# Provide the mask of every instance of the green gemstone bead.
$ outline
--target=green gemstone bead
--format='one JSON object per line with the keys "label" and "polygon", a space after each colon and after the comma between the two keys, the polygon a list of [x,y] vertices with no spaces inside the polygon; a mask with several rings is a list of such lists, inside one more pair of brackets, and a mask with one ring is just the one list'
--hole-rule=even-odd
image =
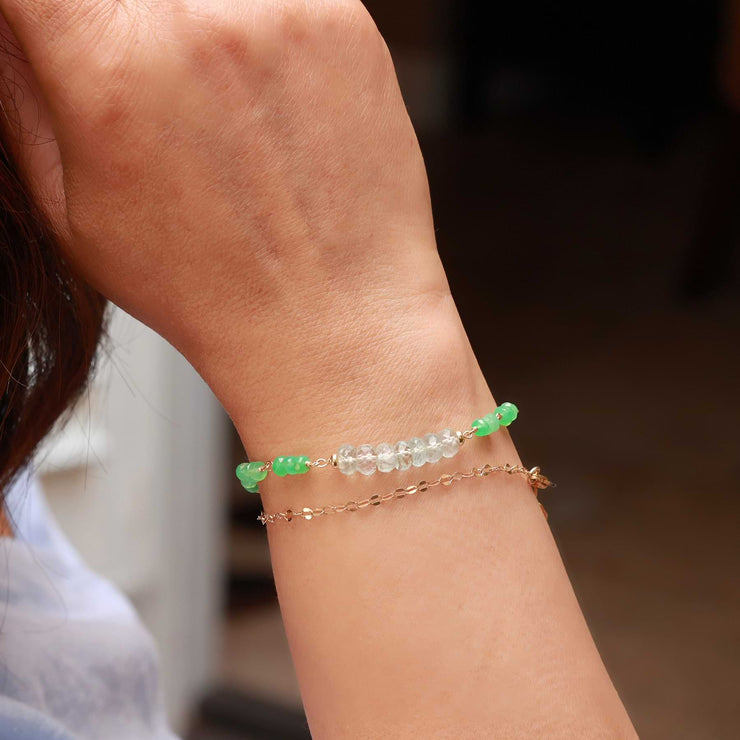
{"label": "green gemstone bead", "polygon": [[259,493],[259,487],[256,482],[246,481],[242,481],[242,485],[248,492],[253,493]]}
{"label": "green gemstone bead", "polygon": [[308,456],[303,455],[295,458],[295,465],[294,474],[304,474],[308,472],[309,468],[308,463],[310,459]]}
{"label": "green gemstone bead", "polygon": [[237,466],[236,471],[237,478],[245,485],[255,484],[265,479],[267,475],[267,471],[261,471],[260,469],[264,464],[263,462],[257,461],[247,463],[243,463]]}
{"label": "green gemstone bead", "polygon": [[488,421],[486,418],[480,418],[473,421],[471,427],[477,427],[475,434],[477,436],[486,436],[490,434],[492,430]]}
{"label": "green gemstone bead", "polygon": [[506,402],[502,404],[497,408],[496,413],[500,415],[501,424],[508,427],[518,416],[518,409],[514,404]]}
{"label": "green gemstone bead", "polygon": [[280,477],[283,477],[289,474],[290,470],[290,462],[291,458],[286,456],[279,456],[274,459],[272,463],[272,469],[275,474]]}
{"label": "green gemstone bead", "polygon": [[266,463],[259,461],[254,461],[247,463],[247,474],[253,481],[258,482],[263,480],[268,476],[268,471],[259,470]]}
{"label": "green gemstone bead", "polygon": [[491,412],[484,417],[485,420],[489,425],[491,433],[493,433],[499,430],[501,422],[495,412]]}

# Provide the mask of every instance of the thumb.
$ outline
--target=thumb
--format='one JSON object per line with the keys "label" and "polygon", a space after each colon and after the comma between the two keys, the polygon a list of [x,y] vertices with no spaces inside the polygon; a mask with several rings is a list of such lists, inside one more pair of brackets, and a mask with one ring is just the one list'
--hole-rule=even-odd
{"label": "thumb", "polygon": [[66,202],[64,192],[62,162],[50,114],[34,73],[4,17],[0,14],[0,102],[2,141],[15,163],[35,202],[46,216],[57,235],[63,239],[67,234]]}

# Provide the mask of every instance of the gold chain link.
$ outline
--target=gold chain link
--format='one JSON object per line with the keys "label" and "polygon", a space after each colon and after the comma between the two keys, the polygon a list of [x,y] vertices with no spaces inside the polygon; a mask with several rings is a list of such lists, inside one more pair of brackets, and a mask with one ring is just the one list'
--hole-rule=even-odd
{"label": "gold chain link", "polygon": [[[376,494],[359,501],[351,501],[341,505],[328,505],[317,508],[306,507],[296,511],[289,509],[283,512],[269,513],[261,512],[257,519],[264,525],[276,523],[280,521],[290,522],[295,518],[310,520],[325,515],[359,510],[372,506],[378,506],[389,501],[425,492],[430,488],[441,485],[447,487],[458,481],[471,478],[483,478],[493,473],[500,472],[525,478],[536,496],[539,490],[543,490],[556,485],[541,473],[539,467],[528,469],[520,465],[507,464],[495,466],[488,464],[473,468],[467,472],[456,471],[450,474],[444,474],[430,482],[422,481],[417,484],[399,488],[381,495]],[[543,507],[542,513],[547,516]]]}

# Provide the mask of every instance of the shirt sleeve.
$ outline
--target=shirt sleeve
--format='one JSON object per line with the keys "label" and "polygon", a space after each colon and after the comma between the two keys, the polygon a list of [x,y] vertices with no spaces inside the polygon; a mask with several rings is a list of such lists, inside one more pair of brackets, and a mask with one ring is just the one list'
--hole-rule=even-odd
{"label": "shirt sleeve", "polygon": [[0,696],[0,736],[4,740],[77,740],[71,734],[52,719],[29,706],[5,696]]}

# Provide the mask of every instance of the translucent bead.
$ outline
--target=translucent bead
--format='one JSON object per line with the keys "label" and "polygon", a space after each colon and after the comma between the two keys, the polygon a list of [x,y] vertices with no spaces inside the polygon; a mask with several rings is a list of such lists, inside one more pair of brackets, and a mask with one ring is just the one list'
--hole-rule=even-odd
{"label": "translucent bead", "polygon": [[484,418],[475,419],[470,426],[476,428],[475,436],[487,436],[492,432],[488,417],[482,417]]}
{"label": "translucent bead", "polygon": [[518,409],[514,404],[506,402],[502,404],[496,409],[496,413],[501,416],[500,422],[504,426],[508,426],[518,417]]}
{"label": "translucent bead", "polygon": [[356,449],[351,445],[342,445],[337,452],[337,466],[342,473],[346,475],[354,474],[357,470]]}
{"label": "translucent bead", "polygon": [[432,463],[438,462],[442,457],[442,443],[438,434],[430,433],[423,438],[427,448],[427,462]]}
{"label": "translucent bead", "polygon": [[488,414],[483,418],[488,425],[491,433],[493,433],[499,430],[501,422],[495,412],[493,412]]}
{"label": "translucent bead", "polygon": [[273,460],[272,465],[272,469],[274,474],[280,477],[288,475],[290,463],[289,457],[285,456],[278,456]]}
{"label": "translucent bead", "polygon": [[412,455],[411,448],[408,442],[404,441],[399,441],[395,447],[398,463],[398,469],[404,471],[409,469],[412,464]]}
{"label": "translucent bead", "polygon": [[398,468],[398,459],[394,449],[389,443],[383,443],[376,446],[375,451],[377,459],[377,469],[381,472],[389,472]]}
{"label": "translucent bead", "polygon": [[308,456],[302,455],[296,457],[295,460],[293,474],[304,474],[308,472],[309,468],[308,464],[310,460]]}
{"label": "translucent bead", "polygon": [[371,475],[376,471],[377,467],[376,463],[377,457],[372,446],[367,444],[359,446],[356,450],[356,463],[357,471],[364,475]]}
{"label": "translucent bead", "polygon": [[420,467],[427,463],[427,447],[425,442],[420,438],[411,438],[408,443],[412,454],[412,465],[415,467]]}
{"label": "translucent bead", "polygon": [[267,471],[260,471],[259,468],[263,466],[264,462],[255,461],[247,463],[242,463],[236,467],[236,474],[242,485],[247,491],[255,493],[259,491],[258,482],[263,480],[267,475]]}
{"label": "translucent bead", "polygon": [[439,433],[439,437],[442,445],[442,455],[446,458],[454,457],[458,452],[460,447],[460,443],[456,434],[450,429],[446,429]]}
{"label": "translucent bead", "polygon": [[261,472],[260,468],[264,466],[265,463],[260,461],[254,461],[247,463],[247,473],[250,478],[257,482],[264,480],[268,474],[267,470]]}

